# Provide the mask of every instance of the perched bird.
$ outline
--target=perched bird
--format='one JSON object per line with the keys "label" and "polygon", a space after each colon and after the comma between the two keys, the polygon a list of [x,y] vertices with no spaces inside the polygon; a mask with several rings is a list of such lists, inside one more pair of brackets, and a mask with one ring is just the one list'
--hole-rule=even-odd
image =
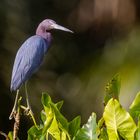
{"label": "perched bird", "polygon": [[[10,86],[11,91],[17,91],[17,92],[13,109],[10,115],[9,119],[12,119],[15,111],[16,111],[16,106],[18,98],[19,92],[19,88],[24,84],[26,85],[27,80],[32,76],[32,74],[36,72],[39,68],[42,62],[44,57],[48,50],[48,49],[50,46],[52,38],[52,36],[50,32],[50,30],[55,29],[62,30],[64,31],[73,33],[74,32],[70,30],[57,24],[56,23],[56,22],[50,19],[45,19],[39,24],[36,30],[36,35],[32,36],[29,38],[22,44],[17,53],[16,56],[13,67],[11,82],[11,88]],[[27,90],[26,89],[26,94],[27,108],[30,109]]]}

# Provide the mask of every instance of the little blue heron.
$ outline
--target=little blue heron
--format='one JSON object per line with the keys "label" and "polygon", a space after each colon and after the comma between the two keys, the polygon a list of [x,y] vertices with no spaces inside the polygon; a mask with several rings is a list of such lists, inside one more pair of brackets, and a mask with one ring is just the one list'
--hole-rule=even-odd
{"label": "little blue heron", "polygon": [[16,56],[13,67],[11,82],[11,88],[10,86],[11,91],[17,91],[15,101],[14,106],[11,113],[9,117],[9,119],[12,119],[16,111],[17,102],[19,93],[19,89],[24,83],[26,92],[25,90],[26,95],[27,109],[31,110],[29,103],[27,90],[26,85],[27,81],[32,75],[34,73],[38,70],[43,60],[44,56],[47,52],[47,51],[50,46],[51,41],[52,37],[51,33],[49,31],[53,29],[63,30],[64,31],[73,33],[72,31],[68,29],[57,24],[56,23],[56,22],[50,19],[45,19],[39,24],[36,30],[36,35],[32,36],[29,38],[22,44],[17,53]]}

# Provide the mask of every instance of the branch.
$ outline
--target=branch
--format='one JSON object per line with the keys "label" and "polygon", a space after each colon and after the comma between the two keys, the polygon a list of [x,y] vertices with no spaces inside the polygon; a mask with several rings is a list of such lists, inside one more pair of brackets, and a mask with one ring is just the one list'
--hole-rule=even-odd
{"label": "branch", "polygon": [[19,127],[20,123],[20,105],[22,97],[20,97],[18,101],[18,108],[17,112],[14,117],[15,121],[13,131],[13,140],[16,140],[18,136]]}

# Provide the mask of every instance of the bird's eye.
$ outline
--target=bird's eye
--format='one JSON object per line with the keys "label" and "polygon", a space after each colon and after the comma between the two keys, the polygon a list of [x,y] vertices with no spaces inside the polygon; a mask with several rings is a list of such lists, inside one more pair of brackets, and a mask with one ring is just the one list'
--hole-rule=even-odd
{"label": "bird's eye", "polygon": [[46,32],[50,31],[49,32],[54,28],[50,25],[48,25],[46,29]]}
{"label": "bird's eye", "polygon": [[46,30],[46,32],[50,31],[50,28],[47,27]]}

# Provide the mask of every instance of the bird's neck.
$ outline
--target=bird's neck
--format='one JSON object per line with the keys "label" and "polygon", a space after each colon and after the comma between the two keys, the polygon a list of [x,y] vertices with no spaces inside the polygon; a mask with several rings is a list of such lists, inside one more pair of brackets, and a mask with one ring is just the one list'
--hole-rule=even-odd
{"label": "bird's neck", "polygon": [[36,35],[38,35],[42,37],[50,44],[50,43],[52,39],[51,33],[46,31],[45,27],[44,27],[40,25],[39,25],[36,31]]}

